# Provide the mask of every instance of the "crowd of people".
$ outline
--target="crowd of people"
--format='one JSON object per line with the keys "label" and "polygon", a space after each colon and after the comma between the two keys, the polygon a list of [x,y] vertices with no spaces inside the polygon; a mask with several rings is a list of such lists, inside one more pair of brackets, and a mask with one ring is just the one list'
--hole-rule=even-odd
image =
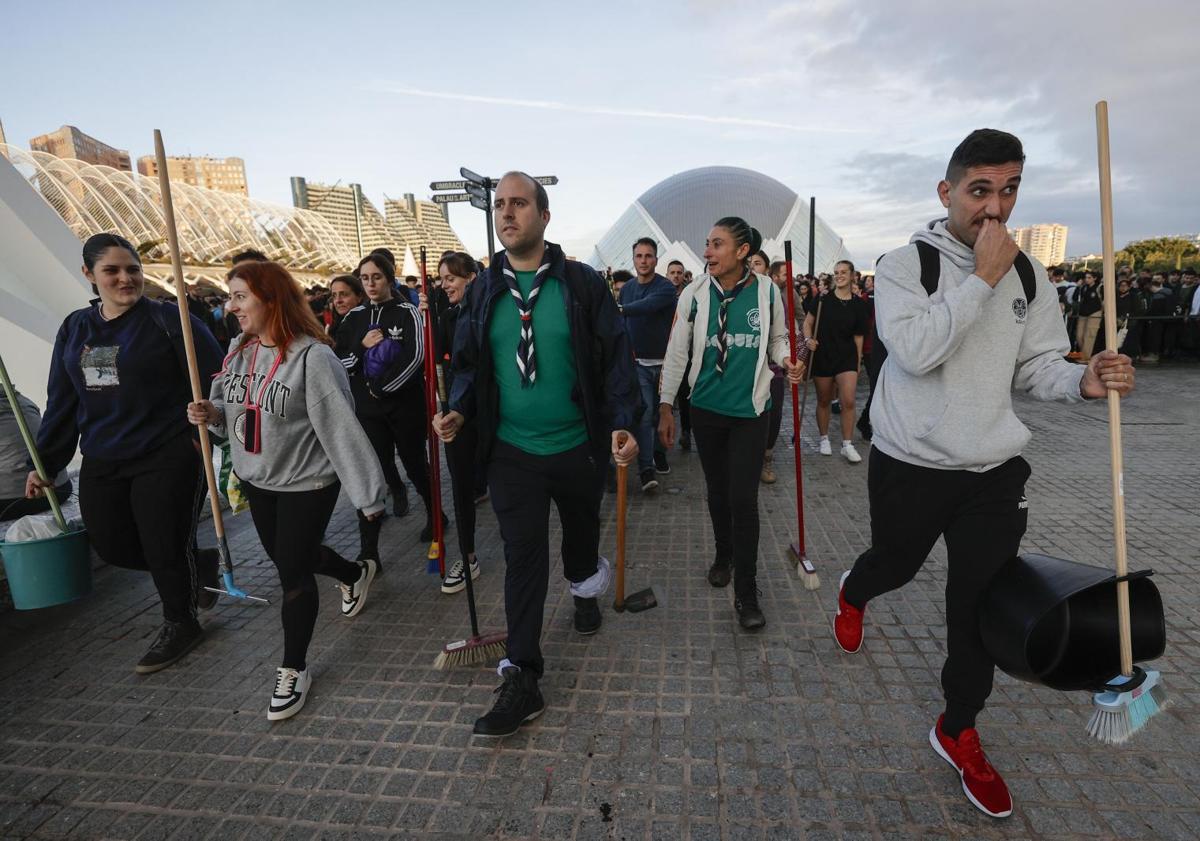
{"label": "crowd of people", "polygon": [[[317,624],[319,574],[337,581],[346,620],[361,613],[381,568],[380,518],[408,514],[407,483],[425,504],[424,542],[435,533],[429,464],[422,446],[430,430],[446,444],[460,555],[441,580],[441,591],[454,594],[479,573],[473,508],[490,497],[502,539],[507,646],[495,702],[473,725],[476,736],[508,736],[544,712],[542,621],[551,578],[550,507],[562,522],[561,570],[574,600],[574,630],[584,636],[600,631],[612,567],[600,549],[605,478],[610,466],[635,466],[644,493],[653,494],[675,448],[697,451],[703,480],[714,548],[694,571],[716,589],[732,585],[733,620],[748,632],[766,626],[758,585],[759,484],[776,481],[773,463],[788,388],[813,378],[820,454],[833,455],[828,428],[840,407],[841,455],[851,465],[863,460],[855,445],[857,376],[865,365],[873,388],[857,426],[871,442],[867,479],[872,541],[838,583],[833,634],[844,653],[860,651],[868,603],[912,579],[942,535],[948,549],[947,654],[941,676],[946,708],[930,730],[931,747],[954,768],[971,803],[996,818],[1011,813],[1009,790],[983,753],[975,722],[991,690],[994,667],[975,622],[977,604],[995,570],[1018,551],[1028,512],[1023,489],[1031,468],[1019,455],[1031,435],[1012,411],[1013,388],[1046,400],[1080,401],[1133,390],[1130,358],[1107,350],[1075,365],[1061,306],[1043,269],[1031,267],[1006,232],[1025,160],[1019,139],[983,128],[957,146],[937,190],[947,213],[881,259],[873,279],[841,260],[830,276],[789,278],[786,264],[763,251],[763,236],[746,219],[714,213],[698,275],[673,260],[658,274],[658,243],[646,237],[631,244],[634,273],[601,275],[544,238],[551,217],[546,189],[523,172],[509,172],[495,186],[493,215],[502,250],[486,269],[465,253],[443,253],[429,296],[397,278],[392,254],[376,250],[319,294],[303,291],[285,268],[256,253],[239,254],[228,274],[229,296],[214,309],[190,301],[197,362],[209,396],[193,401],[176,307],[147,299],[138,252],[114,234],[94,235],[83,247],[84,273],[98,297],[65,319],[55,342],[47,409],[36,438],[51,479],[28,472],[23,496],[35,500],[81,450],[80,506],[93,546],[109,564],[149,571],[162,603],[163,628],[135,669],[146,674],[176,663],[205,638],[198,611],[214,606],[218,558],[197,548],[196,529],[205,486],[193,425],[227,440],[258,536],[280,575],[283,650],[266,709],[272,721],[300,712],[314,681],[308,650]],[[341,492],[359,512],[360,552],[350,561],[322,542]],[[425,362],[430,353],[446,389],[444,407],[429,418]],[[1090,284],[1070,300],[1076,322],[1092,318]],[[795,334],[805,351],[794,361],[788,334]],[[1087,320],[1079,340],[1095,335]]]}

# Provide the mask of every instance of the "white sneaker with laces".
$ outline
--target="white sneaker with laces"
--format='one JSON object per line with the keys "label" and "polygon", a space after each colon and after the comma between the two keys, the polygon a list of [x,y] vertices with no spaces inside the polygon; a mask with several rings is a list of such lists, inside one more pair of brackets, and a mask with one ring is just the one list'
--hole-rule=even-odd
{"label": "white sneaker with laces", "polygon": [[826,456],[831,456],[832,454],[831,444],[827,436],[822,436],[819,442],[819,454]]}
{"label": "white sneaker with laces", "polygon": [[268,711],[268,719],[272,721],[282,720],[295,715],[303,707],[311,685],[311,678],[307,669],[302,671],[280,666],[277,670],[277,676]]}
{"label": "white sneaker with laces", "polygon": [[[457,593],[465,588],[466,584],[464,573],[464,561],[460,558],[449,568],[441,586],[441,592],[445,594]],[[480,568],[477,560],[473,558],[470,562],[470,572],[472,580],[477,579],[480,574]]]}
{"label": "white sneaker with laces", "polygon": [[350,618],[359,614],[365,605],[366,597],[370,585],[378,569],[378,563],[373,559],[368,559],[356,561],[362,568],[359,580],[352,584],[339,583],[338,587],[342,594],[342,600],[341,611],[343,616]]}
{"label": "white sneaker with laces", "polygon": [[858,464],[863,460],[851,441],[843,441],[841,449],[841,454],[849,462],[853,464]]}

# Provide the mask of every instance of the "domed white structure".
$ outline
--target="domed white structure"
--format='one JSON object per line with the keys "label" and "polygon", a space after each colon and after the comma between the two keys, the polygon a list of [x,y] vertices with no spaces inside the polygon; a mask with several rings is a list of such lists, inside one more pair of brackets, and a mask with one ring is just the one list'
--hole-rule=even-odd
{"label": "domed white structure", "polygon": [[[739,167],[715,166],[690,170],[673,175],[647,190],[622,214],[594,248],[588,263],[602,272],[606,267],[632,269],[632,244],[640,237],[649,236],[659,244],[659,270],[664,272],[668,261],[678,259],[693,273],[703,272],[703,255],[706,238],[715,220],[725,216],[741,216],[763,234],[765,252],[773,259],[784,258],[783,241],[792,240],[794,273],[808,270],[809,203],[781,182],[761,173]],[[837,233],[818,216],[816,220],[815,271],[831,272],[835,262],[848,256]]]}

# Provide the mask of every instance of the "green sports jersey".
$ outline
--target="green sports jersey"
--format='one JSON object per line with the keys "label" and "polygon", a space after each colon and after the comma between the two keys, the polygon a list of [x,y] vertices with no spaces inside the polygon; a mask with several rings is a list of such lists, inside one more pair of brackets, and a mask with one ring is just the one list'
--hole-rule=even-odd
{"label": "green sports jersey", "polygon": [[[567,451],[585,442],[587,434],[582,407],[572,398],[578,379],[561,282],[550,276],[543,283],[533,310],[533,324],[536,376],[531,387],[523,387],[516,359],[517,346],[520,338],[520,318],[517,305],[511,294],[504,294],[498,299],[489,324],[489,338],[499,396],[499,439],[525,452],[536,455],[551,455]],[[536,272],[515,272],[521,293],[527,297],[532,287]]]}
{"label": "green sports jersey", "polygon": [[[710,283],[707,293],[710,297],[707,335],[701,367],[691,394],[691,404],[702,409],[727,416],[752,418],[758,416],[753,404],[753,396],[760,345],[763,340],[757,290],[752,282],[746,286],[729,305],[727,315],[727,355],[723,375],[717,372],[717,332],[720,297]],[[764,409],[769,409],[771,405],[769,399]],[[699,325],[693,325],[694,329],[701,329]]]}

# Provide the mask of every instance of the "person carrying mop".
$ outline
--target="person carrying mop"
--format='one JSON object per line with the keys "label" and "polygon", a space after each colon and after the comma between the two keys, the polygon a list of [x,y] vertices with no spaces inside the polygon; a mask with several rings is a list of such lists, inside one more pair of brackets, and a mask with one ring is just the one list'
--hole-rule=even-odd
{"label": "person carrying mop", "polygon": [[433,422],[441,440],[452,443],[468,418],[477,420],[479,459],[487,464],[489,488],[505,550],[505,606],[508,629],[507,656],[497,669],[503,681],[492,710],[474,723],[475,736],[506,737],[543,712],[545,703],[537,684],[545,670],[540,641],[550,571],[549,512],[553,501],[563,525],[562,564],[575,604],[574,627],[582,635],[597,633],[603,620],[597,598],[608,590],[611,564],[599,555],[600,507],[606,462],[611,454],[618,465],[632,463],[638,451],[634,434],[641,409],[632,347],[607,284],[591,267],[566,258],[560,247],[543,239],[550,216],[546,189],[526,173],[510,172],[497,183],[493,211],[498,236],[505,249],[475,281],[457,322],[452,361],[455,376],[447,413],[438,413]]}
{"label": "person carrying mop", "polygon": [[948,558],[946,598],[947,654],[941,677],[946,707],[930,731],[931,747],[960,774],[963,790],[972,804],[993,818],[1011,815],[1012,800],[1006,785],[983,751],[975,721],[992,689],[994,663],[981,641],[977,614],[980,597],[999,568],[1017,554],[1029,514],[1024,490],[1031,466],[1019,455],[1032,435],[1012,411],[1013,388],[1043,400],[1075,401],[1103,398],[1110,389],[1125,396],[1134,388],[1134,370],[1129,357],[1106,350],[1081,367],[1064,360],[1070,346],[1053,289],[1042,266],[1019,252],[1004,226],[1016,202],[1025,158],[1020,139],[1001,131],[979,128],[955,148],[937,193],[949,216],[929,223],[907,245],[882,257],[875,276],[877,331],[888,349],[870,411],[874,434],[868,474],[872,545],[841,578],[834,627],[836,642],[848,654],[862,646],[864,611],[869,601],[904,585],[916,575],[939,536],[945,536]]}
{"label": "person carrying mop", "polygon": [[[117,235],[105,233],[92,236],[83,244],[83,273],[98,296],[86,307],[69,314],[57,333],[50,370],[46,411],[36,440],[48,477],[57,476],[72,460],[77,444],[83,456],[78,489],[81,514],[93,547],[106,563],[123,568],[149,571],[162,604],[163,623],[154,641],[134,669],[139,674],[153,673],[176,663],[203,640],[196,608],[212,608],[217,598],[202,587],[218,585],[217,552],[196,550],[196,530],[205,495],[205,480],[200,454],[183,413],[191,394],[177,307],[146,298],[140,257],[131,242]],[[201,377],[210,378],[220,367],[221,353],[214,337],[197,317],[190,317]],[[41,497],[45,484],[34,469],[26,477],[26,498]]]}
{"label": "person carrying mop", "polygon": [[333,577],[340,583],[342,616],[354,617],[364,608],[369,588],[378,568],[374,558],[349,562],[321,543],[343,484],[352,503],[371,522],[382,516],[387,487],[372,445],[355,418],[349,380],[324,331],[289,272],[274,262],[249,262],[230,270],[228,310],[236,315],[243,334],[233,340],[222,372],[213,380],[210,399],[187,404],[187,419],[194,425],[206,424],[216,433],[229,438],[234,470],[240,479],[260,541],[277,568],[283,590],[281,616],[284,633],[283,663],[278,667],[268,707],[268,720],[281,720],[297,714],[307,700],[312,680],[306,657],[315,626],[319,603],[315,574]]}

